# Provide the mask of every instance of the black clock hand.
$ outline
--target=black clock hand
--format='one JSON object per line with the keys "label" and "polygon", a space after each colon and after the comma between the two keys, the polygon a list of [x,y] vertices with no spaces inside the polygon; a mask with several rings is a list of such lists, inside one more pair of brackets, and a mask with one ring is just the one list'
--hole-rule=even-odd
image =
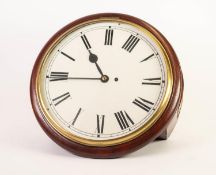
{"label": "black clock hand", "polygon": [[80,77],[68,77],[68,79],[77,80],[101,80],[101,78],[94,78]]}
{"label": "black clock hand", "polygon": [[105,75],[103,73],[97,62],[95,62],[95,64],[98,70],[102,77],[103,76]]}
{"label": "black clock hand", "polygon": [[101,76],[105,76],[104,75],[100,67],[97,62],[98,60],[98,59],[97,55],[93,54],[90,50],[88,50],[90,55],[89,56],[89,60],[91,63],[95,63],[95,64],[97,68],[97,69],[101,75]]}
{"label": "black clock hand", "polygon": [[101,78],[96,78],[82,77],[46,77],[51,79],[50,80],[50,81],[54,81],[67,80],[101,80],[102,82]]}

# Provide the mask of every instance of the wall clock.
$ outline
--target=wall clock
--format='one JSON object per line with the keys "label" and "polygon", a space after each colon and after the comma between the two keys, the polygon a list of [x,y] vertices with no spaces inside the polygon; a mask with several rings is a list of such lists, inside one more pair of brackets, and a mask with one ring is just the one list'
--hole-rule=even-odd
{"label": "wall clock", "polygon": [[183,91],[183,77],[177,57],[174,51],[169,43],[162,34],[149,24],[137,18],[123,14],[108,13],[87,16],[77,20],[69,24],[59,31],[49,40],[40,53],[35,63],[32,74],[30,90],[32,106],[38,122],[49,137],[62,147],[80,156],[95,158],[114,158],[119,157],[136,150],[156,139],[167,139],[176,123],[180,109]]}

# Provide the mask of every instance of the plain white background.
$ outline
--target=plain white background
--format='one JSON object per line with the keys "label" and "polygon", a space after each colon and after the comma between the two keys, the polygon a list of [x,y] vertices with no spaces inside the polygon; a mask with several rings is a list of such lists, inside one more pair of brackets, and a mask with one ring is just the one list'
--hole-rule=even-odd
{"label": "plain white background", "polygon": [[[63,0],[59,1],[43,0],[32,1],[26,0],[13,1],[9,0],[0,0],[0,116],[0,174],[4,175],[13,174],[76,174],[80,175],[85,174],[117,174],[121,175],[138,174],[158,174],[162,175],[177,174],[216,174],[216,101],[216,56],[215,52],[216,48],[216,13],[215,9],[216,5],[215,0],[160,0],[83,0],[71,1]],[[180,60],[184,75],[185,85],[183,108],[177,126],[169,139],[170,140],[152,143],[140,150],[120,159],[108,160],[97,160],[77,157],[59,147],[47,137],[38,124],[31,109],[29,93],[29,84],[32,67],[39,52],[45,43],[55,32],[68,23],[80,17],[100,12],[116,12],[129,14],[140,18],[150,23],[163,33],[173,46]]]}

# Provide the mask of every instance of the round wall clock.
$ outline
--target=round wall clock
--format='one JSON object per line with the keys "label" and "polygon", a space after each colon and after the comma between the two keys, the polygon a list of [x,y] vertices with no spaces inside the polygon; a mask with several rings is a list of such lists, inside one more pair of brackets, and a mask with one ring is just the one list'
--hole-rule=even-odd
{"label": "round wall clock", "polygon": [[149,24],[137,18],[123,14],[109,13],[91,15],[80,19],[69,24],[56,33],[47,43],[40,53],[35,63],[32,74],[30,90],[32,106],[37,119],[43,129],[51,139],[64,148],[77,155],[94,158],[114,158],[119,157],[136,150],[156,139],[167,139],[175,125],[177,120],[181,105],[183,90],[183,77],[177,57],[171,46],[162,34]]}

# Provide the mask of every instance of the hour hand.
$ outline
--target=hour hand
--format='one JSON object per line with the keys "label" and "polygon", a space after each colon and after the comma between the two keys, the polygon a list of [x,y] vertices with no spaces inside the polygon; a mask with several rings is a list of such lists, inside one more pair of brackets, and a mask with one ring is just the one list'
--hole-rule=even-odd
{"label": "hour hand", "polygon": [[98,57],[97,55],[92,53],[90,49],[91,49],[91,46],[85,34],[81,36],[81,38],[85,46],[89,53],[89,60],[90,62],[95,64],[97,69],[101,76],[101,81],[103,82],[107,82],[109,79],[110,78],[106,75],[104,75],[100,67],[97,62],[98,61]]}
{"label": "hour hand", "polygon": [[97,62],[98,60],[98,59],[97,55],[93,54],[89,49],[89,55],[90,53],[89,57],[89,61],[92,63],[96,63],[95,64],[97,68],[97,69],[101,75],[102,77],[104,75],[100,67]]}
{"label": "hour hand", "polygon": [[105,83],[106,82],[110,79],[109,78],[107,75],[104,75],[100,67],[97,62],[98,60],[98,59],[97,55],[93,54],[90,50],[88,50],[90,55],[89,56],[89,60],[91,63],[95,63],[96,67],[99,72],[101,76],[101,81]]}

